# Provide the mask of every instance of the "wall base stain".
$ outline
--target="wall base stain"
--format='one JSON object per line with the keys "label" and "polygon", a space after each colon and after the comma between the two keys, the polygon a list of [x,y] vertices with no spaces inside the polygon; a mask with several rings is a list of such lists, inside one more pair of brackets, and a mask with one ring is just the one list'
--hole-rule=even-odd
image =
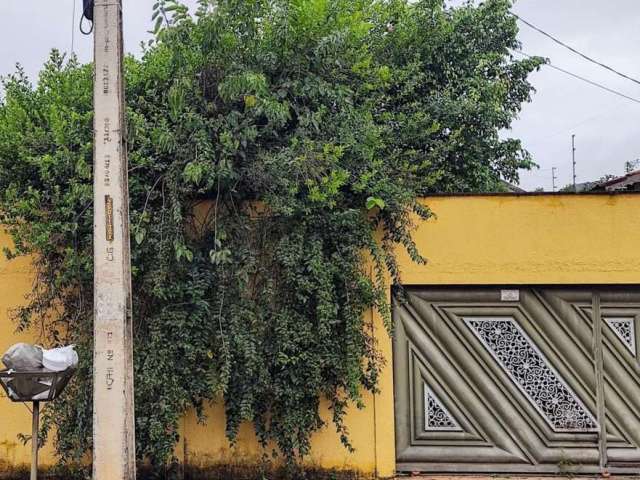
{"label": "wall base stain", "polygon": [[230,479],[239,480],[374,480],[374,476],[353,470],[328,469],[312,466],[303,466],[290,470],[283,467],[274,468],[269,465],[253,464],[227,464],[212,465],[207,467],[186,467],[184,473],[184,480],[226,480]]}
{"label": "wall base stain", "polygon": [[19,465],[17,466],[9,463],[3,460],[0,460],[0,480],[19,480],[28,479],[30,474],[29,467],[26,465]]}
{"label": "wall base stain", "polygon": [[160,472],[145,468],[139,469],[137,477],[138,480],[265,480],[374,480],[375,476],[354,470],[342,469],[329,469],[316,466],[305,465],[288,468],[281,466],[276,466],[269,462],[259,463],[249,463],[243,462],[231,463],[226,462],[222,463],[214,463],[204,466],[200,466],[173,464]]}
{"label": "wall base stain", "polygon": [[[275,466],[269,462],[259,463],[218,463],[205,466],[187,466],[175,463],[159,470],[144,466],[137,469],[137,480],[375,480],[375,476],[354,470],[338,469],[328,469],[317,466],[301,466],[288,469],[281,466]],[[91,476],[91,467],[86,465],[82,466],[78,465],[70,469],[62,466],[39,468],[38,479],[49,480],[89,480]],[[0,461],[0,480],[28,480],[30,476],[30,467],[26,465],[12,465],[4,461]]]}

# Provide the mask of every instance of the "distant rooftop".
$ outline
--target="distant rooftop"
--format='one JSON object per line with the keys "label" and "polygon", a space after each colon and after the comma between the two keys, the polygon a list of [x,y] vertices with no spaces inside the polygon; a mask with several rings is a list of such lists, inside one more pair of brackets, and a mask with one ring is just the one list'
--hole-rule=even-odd
{"label": "distant rooftop", "polygon": [[626,174],[626,175],[598,183],[593,189],[595,191],[640,191],[640,170],[636,170]]}

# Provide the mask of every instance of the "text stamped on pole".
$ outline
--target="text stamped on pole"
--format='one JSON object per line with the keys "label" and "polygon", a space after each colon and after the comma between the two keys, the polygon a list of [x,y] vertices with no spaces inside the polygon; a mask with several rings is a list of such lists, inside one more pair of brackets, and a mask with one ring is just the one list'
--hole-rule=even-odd
{"label": "text stamped on pole", "polygon": [[114,241],[114,233],[113,210],[113,198],[109,195],[105,195],[105,210],[106,232],[106,240],[110,242]]}

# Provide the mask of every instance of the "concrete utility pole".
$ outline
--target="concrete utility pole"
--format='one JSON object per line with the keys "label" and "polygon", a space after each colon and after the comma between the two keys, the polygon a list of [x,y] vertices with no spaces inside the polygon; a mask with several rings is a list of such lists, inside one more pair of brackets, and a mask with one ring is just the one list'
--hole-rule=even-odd
{"label": "concrete utility pole", "polygon": [[125,135],[123,67],[122,0],[96,0],[93,11],[94,31],[94,114],[94,353],[93,480],[135,480],[135,450],[131,288],[128,196],[127,153]]}

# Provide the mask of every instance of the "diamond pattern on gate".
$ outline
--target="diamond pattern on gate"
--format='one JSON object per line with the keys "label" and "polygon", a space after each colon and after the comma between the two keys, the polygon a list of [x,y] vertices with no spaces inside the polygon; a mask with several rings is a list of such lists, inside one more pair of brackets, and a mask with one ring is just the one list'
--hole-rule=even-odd
{"label": "diamond pattern on gate", "polygon": [[425,422],[425,431],[462,431],[462,429],[454,418],[427,385],[425,383],[424,388]]}
{"label": "diamond pattern on gate", "polygon": [[635,356],[636,354],[635,329],[635,321],[633,317],[617,318],[613,318],[604,318],[604,320],[629,351]]}
{"label": "diamond pattern on gate", "polygon": [[555,432],[589,432],[598,430],[598,424],[593,416],[577,396],[548,362],[546,358],[513,318],[464,318],[465,322],[477,337],[547,422]]}

